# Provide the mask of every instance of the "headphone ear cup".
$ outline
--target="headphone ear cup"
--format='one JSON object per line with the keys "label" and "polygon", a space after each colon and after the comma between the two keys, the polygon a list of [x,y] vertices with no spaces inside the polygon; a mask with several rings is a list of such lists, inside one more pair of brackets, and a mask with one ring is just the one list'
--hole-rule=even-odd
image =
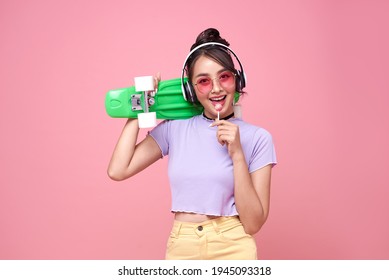
{"label": "headphone ear cup", "polygon": [[195,103],[197,102],[197,98],[193,87],[188,81],[184,83],[184,93],[187,101],[191,103]]}

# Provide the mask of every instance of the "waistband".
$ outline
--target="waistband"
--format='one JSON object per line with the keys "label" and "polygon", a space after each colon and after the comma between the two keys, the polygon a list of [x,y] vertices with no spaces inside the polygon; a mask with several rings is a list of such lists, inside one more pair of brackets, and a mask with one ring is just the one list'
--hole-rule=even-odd
{"label": "waistband", "polygon": [[213,231],[219,234],[220,233],[238,226],[242,226],[241,222],[237,216],[232,216],[230,217],[221,217],[204,221],[199,223],[183,222],[175,220],[173,224],[172,233],[176,235],[176,236],[181,235],[191,235],[195,233],[198,234],[202,234],[211,231]]}

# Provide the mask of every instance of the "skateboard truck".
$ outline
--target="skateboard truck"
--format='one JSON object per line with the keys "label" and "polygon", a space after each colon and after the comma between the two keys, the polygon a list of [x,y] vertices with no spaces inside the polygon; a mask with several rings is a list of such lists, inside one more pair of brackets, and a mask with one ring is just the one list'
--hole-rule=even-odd
{"label": "skateboard truck", "polygon": [[[149,106],[153,105],[155,102],[154,98],[155,94],[154,84],[154,80],[153,76],[144,76],[140,77],[134,77],[135,85],[135,92],[142,92],[142,94],[133,94],[131,97],[131,106],[133,111],[143,111],[143,113],[138,113],[139,128],[148,128],[156,126],[157,123],[156,118],[156,112],[149,112]],[[143,104],[141,103],[143,98]]]}

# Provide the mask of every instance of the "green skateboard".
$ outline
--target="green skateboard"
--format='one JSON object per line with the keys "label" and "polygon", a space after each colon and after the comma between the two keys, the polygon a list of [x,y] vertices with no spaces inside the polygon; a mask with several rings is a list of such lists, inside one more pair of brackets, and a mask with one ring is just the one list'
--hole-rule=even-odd
{"label": "green skateboard", "polygon": [[199,104],[193,104],[185,100],[182,93],[181,82],[181,78],[161,81],[159,82],[157,91],[154,90],[154,81],[152,76],[135,77],[135,86],[119,89],[109,91],[106,95],[105,102],[106,113],[113,118],[139,118],[139,127],[151,127],[156,125],[156,119],[186,119],[202,113],[203,107]]}
{"label": "green skateboard", "polygon": [[[185,100],[183,96],[181,84],[181,78],[161,81],[158,84],[158,88],[155,92],[154,85],[154,78],[151,76],[135,77],[135,86],[113,90],[109,91],[106,95],[105,102],[106,113],[113,118],[138,118],[139,122],[139,127],[144,128],[156,126],[156,119],[186,119],[203,113],[203,106],[198,103],[194,104]],[[236,92],[235,97],[235,102],[238,102],[240,94]]]}

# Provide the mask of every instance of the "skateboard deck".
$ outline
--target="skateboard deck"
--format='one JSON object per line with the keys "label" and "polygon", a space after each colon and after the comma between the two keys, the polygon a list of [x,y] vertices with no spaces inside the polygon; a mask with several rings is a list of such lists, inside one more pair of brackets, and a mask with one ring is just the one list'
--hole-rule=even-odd
{"label": "skateboard deck", "polygon": [[185,100],[182,93],[181,82],[181,78],[159,81],[157,92],[152,89],[141,91],[134,86],[126,88],[111,90],[107,92],[105,100],[105,107],[108,115],[114,118],[138,118],[138,114],[155,112],[157,119],[186,119],[202,113],[203,107],[199,104],[193,104]]}

